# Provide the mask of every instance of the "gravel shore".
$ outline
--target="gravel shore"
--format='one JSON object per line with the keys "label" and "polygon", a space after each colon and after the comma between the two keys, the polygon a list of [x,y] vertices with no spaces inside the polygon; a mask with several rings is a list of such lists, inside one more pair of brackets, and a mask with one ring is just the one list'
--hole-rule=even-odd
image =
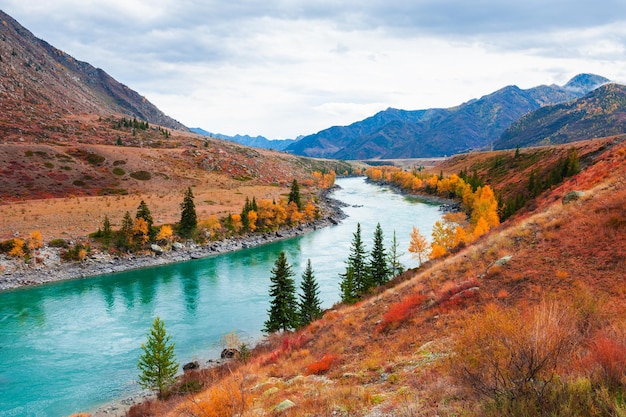
{"label": "gravel shore", "polygon": [[261,234],[253,234],[200,245],[190,242],[173,245],[171,250],[155,251],[141,255],[114,256],[100,251],[92,251],[86,259],[79,263],[62,262],[60,256],[61,249],[44,246],[32,256],[40,262],[27,264],[20,260],[12,259],[0,254],[0,291],[64,280],[86,278],[101,275],[192,260],[252,247],[305,234],[324,227],[336,224],[346,217],[342,209],[343,203],[324,195],[319,203],[323,217],[310,223],[291,228],[282,229],[276,232]]}

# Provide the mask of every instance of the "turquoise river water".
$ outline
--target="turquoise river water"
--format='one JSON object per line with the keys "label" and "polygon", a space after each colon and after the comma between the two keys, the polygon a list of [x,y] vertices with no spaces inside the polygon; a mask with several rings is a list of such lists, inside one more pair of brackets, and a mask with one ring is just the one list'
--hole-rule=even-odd
{"label": "turquoise river water", "polygon": [[345,272],[345,264],[357,222],[361,224],[363,241],[367,249],[371,248],[374,229],[379,221],[384,231],[386,248],[390,247],[394,229],[402,252],[402,262],[407,267],[417,266],[407,250],[412,225],[416,225],[426,235],[441,216],[438,206],[400,195],[386,188],[366,183],[363,178],[347,178],[336,181],[340,188],[332,196],[348,204],[344,210],[349,217],[339,224],[292,239],[193,261],[9,291],[0,292],[0,416],[44,416],[57,417],[94,409],[101,405],[139,392],[136,366],[146,334],[156,316],[160,316],[176,344],[176,353],[179,363],[219,357],[220,341],[227,333],[236,332],[242,340],[253,343],[263,337],[261,330],[267,317],[270,271],[280,251],[285,251],[299,288],[300,276],[309,257],[319,285],[324,308],[328,308],[339,300],[339,273]]}

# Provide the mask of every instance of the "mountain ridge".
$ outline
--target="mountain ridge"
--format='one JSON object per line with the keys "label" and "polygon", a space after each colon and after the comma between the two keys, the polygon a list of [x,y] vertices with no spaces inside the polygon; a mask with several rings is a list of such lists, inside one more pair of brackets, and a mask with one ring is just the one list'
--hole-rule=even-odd
{"label": "mountain ridge", "polygon": [[0,100],[3,112],[11,114],[14,119],[22,118],[27,120],[32,114],[44,119],[58,119],[59,115],[82,113],[121,114],[172,129],[188,131],[187,127],[165,114],[145,98],[127,86],[118,82],[102,69],[77,59],[37,37],[6,13],[0,9],[0,82]]}
{"label": "mountain ridge", "polygon": [[603,77],[591,74],[578,74],[563,86],[543,85],[524,90],[514,85],[507,86],[477,99],[473,99],[455,107],[414,110],[387,109],[365,119],[346,126],[334,126],[303,138],[285,149],[299,155],[345,159],[387,159],[409,157],[435,157],[488,148],[511,124],[523,115],[546,105],[570,101],[609,81]]}

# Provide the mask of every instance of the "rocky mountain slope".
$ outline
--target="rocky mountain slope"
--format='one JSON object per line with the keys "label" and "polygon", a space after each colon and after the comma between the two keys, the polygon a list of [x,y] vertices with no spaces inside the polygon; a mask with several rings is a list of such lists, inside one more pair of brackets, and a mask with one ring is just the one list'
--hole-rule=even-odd
{"label": "rocky mountain slope", "polygon": [[543,107],[524,116],[510,126],[494,144],[494,149],[502,149],[543,145],[567,143],[592,138],[626,133],[626,86],[615,84],[607,84],[572,102],[551,106]]}
{"label": "rocky mountain slope", "polygon": [[268,139],[262,136],[252,137],[248,135],[238,135],[232,136],[209,132],[201,128],[189,128],[193,132],[201,135],[230,141],[238,143],[242,145],[258,148],[280,150],[285,150],[290,145],[297,141],[296,139],[286,139],[282,140],[276,139]]}
{"label": "rocky mountain slope", "polygon": [[34,122],[41,125],[44,129],[55,129],[62,125],[61,119],[68,115],[84,114],[89,113],[101,115],[121,114],[172,129],[187,130],[185,126],[167,116],[141,95],[110,77],[106,72],[87,63],[79,61],[35,36],[4,12],[0,10],[0,113],[2,117],[0,121],[0,133],[7,139],[13,139],[17,137]]}
{"label": "rocky mountain slope", "polygon": [[412,111],[388,109],[371,117],[347,126],[335,126],[313,135],[306,136],[288,147],[287,151],[302,155],[343,159],[387,159],[413,157],[429,157],[450,155],[471,150],[487,148],[515,121],[525,114],[543,106],[570,101],[577,98],[607,82],[606,78],[589,74],[579,74],[563,86],[554,85],[537,87],[525,90],[514,86],[508,86],[493,93],[449,109],[433,109]]}

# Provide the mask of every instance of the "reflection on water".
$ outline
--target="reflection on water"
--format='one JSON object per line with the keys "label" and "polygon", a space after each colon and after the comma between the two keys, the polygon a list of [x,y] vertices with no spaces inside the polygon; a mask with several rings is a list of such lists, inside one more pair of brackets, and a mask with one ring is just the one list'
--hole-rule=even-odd
{"label": "reflection on water", "polygon": [[406,253],[412,224],[425,231],[441,216],[436,206],[429,206],[366,183],[361,179],[342,179],[337,182],[343,187],[334,196],[350,205],[345,210],[350,217],[341,224],[296,238],[208,258],[159,267],[0,293],[0,416],[60,416],[90,409],[139,389],[135,382],[140,347],[155,316],[161,316],[176,343],[176,353],[180,363],[218,356],[220,348],[219,341],[226,334],[234,331],[253,340],[260,338],[269,305],[268,289],[270,272],[279,252],[284,250],[295,273],[298,286],[306,261],[310,258],[320,289],[324,307],[328,308],[339,300],[339,273],[343,272],[356,222],[361,224],[364,244],[370,247],[376,223],[381,222],[388,248],[395,229],[404,256],[402,260],[405,265],[414,267],[415,263]]}

